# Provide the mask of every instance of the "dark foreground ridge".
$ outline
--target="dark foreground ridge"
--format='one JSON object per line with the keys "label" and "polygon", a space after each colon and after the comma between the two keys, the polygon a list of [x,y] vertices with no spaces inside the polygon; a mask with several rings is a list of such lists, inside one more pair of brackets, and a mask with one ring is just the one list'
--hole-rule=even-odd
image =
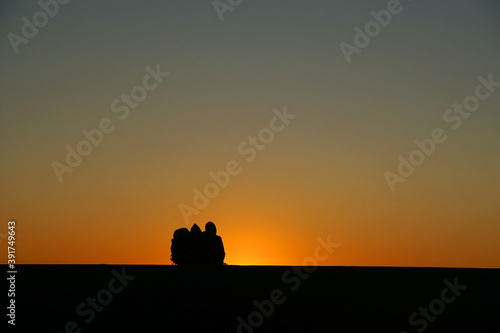
{"label": "dark foreground ridge", "polygon": [[196,266],[74,265],[18,265],[16,283],[16,326],[8,325],[9,331],[25,332],[29,329],[41,332],[238,332],[421,332],[500,332],[500,270],[494,269],[355,267],[311,267],[231,266],[210,267]]}

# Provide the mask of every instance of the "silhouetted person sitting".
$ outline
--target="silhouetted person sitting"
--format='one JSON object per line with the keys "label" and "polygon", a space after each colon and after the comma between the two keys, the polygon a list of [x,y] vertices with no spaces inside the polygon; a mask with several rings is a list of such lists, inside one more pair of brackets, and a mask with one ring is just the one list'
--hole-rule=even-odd
{"label": "silhouetted person sitting", "polygon": [[171,253],[171,260],[178,265],[189,264],[190,259],[189,257],[190,235],[190,231],[186,228],[181,228],[176,230],[175,229],[173,240],[172,238]]}
{"label": "silhouetted person sitting", "polygon": [[172,240],[171,253],[171,260],[178,265],[198,265],[202,264],[211,265],[222,265],[224,260],[225,254],[221,237],[216,234],[216,228],[214,222],[208,222],[205,226],[205,232],[202,233],[201,230],[197,224],[193,225],[190,232],[187,228],[177,229],[174,233],[174,237]]}
{"label": "silhouetted person sitting", "polygon": [[198,265],[204,263],[204,251],[202,239],[202,232],[199,226],[195,223],[191,228],[189,240],[189,247],[188,254],[189,260],[188,260],[190,264]]}
{"label": "silhouetted person sitting", "polygon": [[224,260],[225,256],[224,248],[222,240],[220,236],[216,235],[217,230],[215,224],[210,221],[205,224],[205,230],[202,235],[204,252],[203,263],[210,265],[223,265]]}
{"label": "silhouetted person sitting", "polygon": [[202,233],[200,228],[195,223],[191,229],[191,233],[187,228],[183,228],[177,229],[174,233],[174,238],[172,239],[171,252],[171,259],[174,263],[178,265],[193,264],[200,264],[202,261],[202,256],[201,241]]}

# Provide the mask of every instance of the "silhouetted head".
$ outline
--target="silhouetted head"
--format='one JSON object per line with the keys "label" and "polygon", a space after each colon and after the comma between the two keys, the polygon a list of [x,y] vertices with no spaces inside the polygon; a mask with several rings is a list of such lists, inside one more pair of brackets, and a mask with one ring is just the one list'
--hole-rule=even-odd
{"label": "silhouetted head", "polygon": [[189,236],[189,230],[186,228],[181,228],[174,231],[174,238],[182,238],[187,236],[185,235]]}
{"label": "silhouetted head", "polygon": [[210,221],[206,223],[205,227],[205,231],[206,233],[216,235],[217,230],[215,224],[212,222]]}
{"label": "silhouetted head", "polygon": [[201,233],[201,230],[199,226],[195,223],[191,228],[191,233]]}

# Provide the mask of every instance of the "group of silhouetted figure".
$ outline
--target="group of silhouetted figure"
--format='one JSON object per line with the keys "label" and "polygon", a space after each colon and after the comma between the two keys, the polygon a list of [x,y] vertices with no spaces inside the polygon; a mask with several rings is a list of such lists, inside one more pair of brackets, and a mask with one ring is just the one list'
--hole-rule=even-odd
{"label": "group of silhouetted figure", "polygon": [[200,227],[196,224],[193,225],[189,231],[187,228],[182,228],[175,230],[171,248],[171,260],[178,265],[223,265],[225,256],[223,243],[221,237],[216,234],[217,230],[215,224],[210,221],[206,223],[204,232],[201,231]]}

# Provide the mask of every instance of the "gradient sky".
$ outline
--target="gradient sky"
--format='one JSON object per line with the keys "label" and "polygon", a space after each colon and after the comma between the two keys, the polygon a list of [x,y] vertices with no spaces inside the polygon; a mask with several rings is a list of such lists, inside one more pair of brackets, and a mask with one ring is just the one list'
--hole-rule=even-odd
{"label": "gradient sky", "polygon": [[[296,1],[245,0],[220,20],[211,1],[73,1],[59,7],[59,12],[15,53],[7,36],[11,32],[21,35],[22,17],[32,18],[40,8],[36,1],[8,1],[0,4],[0,216],[5,234],[8,219],[17,221],[17,263],[168,264],[173,230],[214,220],[225,244],[227,264],[298,265],[314,253],[318,236],[342,244],[322,265],[500,267],[500,130],[500,87],[455,132],[443,119],[443,112],[475,92],[479,75],[500,81],[500,4],[496,1],[402,1],[403,10],[348,64],[339,46],[341,42],[353,43],[355,26],[363,27],[374,18],[369,13],[386,8],[388,1]],[[407,157],[416,147],[414,140],[428,138],[434,128],[442,128],[449,138],[392,193],[384,177],[385,171],[397,172],[399,154]],[[115,129],[59,183],[52,166],[53,161],[64,163],[67,145],[74,147],[84,138],[81,130],[97,128],[102,118],[111,118]],[[239,161],[242,171],[205,208],[185,222],[178,207],[182,203],[192,205],[194,187],[200,189],[211,180],[209,172],[223,170],[229,160]],[[249,162],[237,151],[238,145],[268,125],[274,110],[285,108],[297,117]],[[123,120],[111,108],[111,102],[141,83],[147,68],[157,66],[170,74]]]}

